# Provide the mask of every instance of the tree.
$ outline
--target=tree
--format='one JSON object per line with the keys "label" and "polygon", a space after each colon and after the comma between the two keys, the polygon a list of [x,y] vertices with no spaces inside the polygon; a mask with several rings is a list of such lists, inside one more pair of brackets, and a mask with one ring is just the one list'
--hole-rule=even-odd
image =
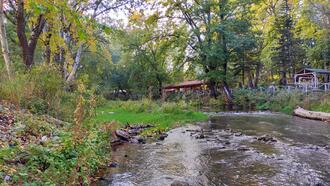
{"label": "tree", "polygon": [[[189,27],[188,46],[191,51],[196,54],[196,62],[201,65],[205,73],[204,78],[208,80],[211,91],[211,96],[217,97],[217,84],[221,87],[226,96],[228,103],[231,103],[232,95],[229,86],[231,73],[230,68],[233,57],[239,47],[244,47],[240,41],[244,40],[245,34],[250,29],[240,29],[249,27],[247,20],[240,16],[240,13],[245,10],[244,6],[248,6],[253,2],[239,1],[216,0],[208,1],[193,1],[193,2],[185,0],[168,0],[165,4],[168,9],[168,13],[169,17],[175,17],[176,14],[182,15],[176,19],[183,20]],[[242,25],[248,25],[246,27]]]}
{"label": "tree", "polygon": [[292,31],[293,27],[293,22],[292,17],[290,13],[291,9],[288,0],[284,0],[281,6],[278,17],[276,17],[275,22],[275,28],[279,35],[278,42],[278,47],[275,48],[276,54],[276,56],[274,56],[274,60],[280,68],[280,72],[281,76],[280,81],[280,85],[286,85],[287,83],[287,75],[289,68],[294,66],[293,61],[293,35]]}
{"label": "tree", "polygon": [[[41,13],[37,13],[37,11],[32,11],[33,18],[32,19],[30,10],[37,10],[35,9],[30,9],[26,7],[26,3],[31,3],[33,6],[33,2],[21,0],[8,0],[10,8],[9,14],[6,14],[8,19],[14,24],[16,25],[16,31],[19,42],[22,52],[23,62],[27,68],[30,68],[33,64],[34,55],[38,40],[41,34],[46,22],[45,15],[46,10],[42,11]],[[29,32],[26,32],[26,27],[30,26],[29,27]],[[28,33],[28,37],[27,34]]]}
{"label": "tree", "polygon": [[304,60],[305,65],[312,66],[319,68],[329,69],[330,65],[330,6],[328,1],[320,0],[303,0],[299,9],[299,18],[296,25],[298,31],[296,36],[299,37],[305,49],[306,57]]}
{"label": "tree", "polygon": [[6,69],[9,79],[11,79],[11,69],[9,53],[7,37],[6,32],[4,20],[4,15],[3,11],[4,11],[3,7],[4,3],[3,0],[0,0],[0,37],[2,52],[4,58]]}
{"label": "tree", "polygon": [[[170,61],[172,62],[169,58],[169,53],[174,47],[175,42],[174,38],[178,35],[170,29],[159,29],[158,24],[159,16],[157,12],[152,15],[148,16],[142,14],[138,16],[134,14],[131,23],[137,27],[127,32],[129,33],[122,38],[128,38],[125,41],[126,48],[131,54],[133,59],[133,63],[134,68],[132,68],[131,75],[133,77],[133,81],[137,81],[142,83],[141,87],[145,87],[145,90],[150,89],[154,89],[156,93],[155,97],[160,98],[162,95],[162,88],[164,84],[169,78],[169,73],[167,69]],[[169,28],[170,25],[163,26]]]}
{"label": "tree", "polygon": [[[129,5],[133,5],[133,2],[130,0],[114,0],[116,1],[108,0],[92,0],[85,3],[83,2],[78,3],[73,5],[72,9],[76,9],[81,12],[81,14],[86,16],[88,17],[83,28],[91,28],[91,29],[97,25],[97,18],[102,15],[111,11],[114,11],[122,7]],[[84,47],[89,47],[90,45],[94,45],[93,40],[94,39],[86,39],[86,36],[82,36],[85,38],[82,41],[78,42],[73,42],[76,46],[77,44],[77,49],[70,72],[68,72],[66,68],[65,71],[64,69],[66,82],[70,83],[70,82],[74,80],[75,76],[76,73],[80,64],[82,54]],[[94,33],[86,33],[89,34],[87,37],[92,37]],[[66,43],[70,43],[72,38],[69,37]],[[70,23],[66,25],[70,26]],[[70,33],[65,33],[68,34]]]}

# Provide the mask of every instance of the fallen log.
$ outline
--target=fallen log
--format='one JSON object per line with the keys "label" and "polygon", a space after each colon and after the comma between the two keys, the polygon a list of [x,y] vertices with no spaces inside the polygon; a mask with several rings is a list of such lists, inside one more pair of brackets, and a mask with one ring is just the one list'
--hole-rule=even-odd
{"label": "fallen log", "polygon": [[304,109],[300,107],[297,107],[294,111],[294,115],[305,118],[309,119],[325,121],[330,122],[330,113],[321,112],[309,111]]}

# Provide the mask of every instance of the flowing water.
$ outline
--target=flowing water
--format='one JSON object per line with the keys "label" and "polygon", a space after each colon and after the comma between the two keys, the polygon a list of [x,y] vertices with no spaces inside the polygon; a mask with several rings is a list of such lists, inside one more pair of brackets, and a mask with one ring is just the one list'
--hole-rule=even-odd
{"label": "flowing water", "polygon": [[188,126],[171,130],[168,137],[161,142],[138,145],[128,144],[120,147],[112,153],[113,160],[120,165],[116,168],[109,168],[98,184],[120,186],[132,185],[151,186],[165,186],[181,180],[181,185],[188,184],[193,186],[198,185],[330,185],[330,124],[293,117],[280,114],[262,113],[221,113],[213,115],[208,123]]}

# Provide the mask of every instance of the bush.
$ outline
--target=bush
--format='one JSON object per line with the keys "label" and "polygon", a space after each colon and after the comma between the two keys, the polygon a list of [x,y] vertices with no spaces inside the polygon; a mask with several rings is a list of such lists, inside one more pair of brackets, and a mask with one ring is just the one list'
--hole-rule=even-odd
{"label": "bush", "polygon": [[19,73],[11,80],[1,78],[0,83],[0,99],[8,101],[24,108],[29,109],[32,113],[39,114],[49,114],[59,119],[71,121],[74,108],[75,93],[69,93],[64,91],[65,83],[58,70],[55,66],[49,65],[38,65],[34,67],[29,71]]}
{"label": "bush", "polygon": [[42,99],[37,97],[33,97],[32,99],[27,102],[29,103],[26,103],[27,108],[32,112],[30,113],[37,114],[44,114],[46,113],[48,109],[48,105],[46,101]]}
{"label": "bush", "polygon": [[271,98],[269,101],[270,107],[271,110],[276,111],[282,112],[286,113],[291,114],[295,107],[296,107],[302,103],[303,102],[304,94],[300,91],[294,91],[290,92],[283,90],[277,93],[273,96]]}
{"label": "bush", "polygon": [[330,94],[328,94],[330,93],[319,96],[318,101],[312,100],[311,99],[310,103],[311,106],[310,106],[312,110],[324,112],[329,112],[330,114]]}
{"label": "bush", "polygon": [[235,91],[234,90],[233,97],[234,97],[233,101],[234,105],[238,106],[242,108],[243,108],[243,110],[249,109],[253,109],[256,107],[258,98],[255,90],[245,89],[239,89]]}
{"label": "bush", "polygon": [[[295,107],[304,105],[305,108],[309,106],[306,106],[307,101],[306,100],[306,96],[300,91],[292,91],[288,92],[287,90],[282,90],[273,94],[254,90],[244,89],[241,89],[234,91],[234,105],[244,109],[244,110],[248,109],[251,110],[255,109],[260,110],[269,110],[278,112],[291,113]],[[305,102],[304,100],[305,97]]]}

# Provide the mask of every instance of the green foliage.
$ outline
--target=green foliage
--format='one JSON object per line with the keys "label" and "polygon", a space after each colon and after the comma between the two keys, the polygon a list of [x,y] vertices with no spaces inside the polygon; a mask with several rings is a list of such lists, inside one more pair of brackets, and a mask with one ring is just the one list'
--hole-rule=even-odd
{"label": "green foliage", "polygon": [[233,103],[238,106],[242,107],[244,110],[249,109],[250,109],[254,108],[257,102],[256,92],[248,89],[240,89],[233,92],[235,93],[233,94],[234,98]]}
{"label": "green foliage", "polygon": [[168,102],[162,103],[159,109],[160,112],[167,113],[171,113],[175,114],[184,113],[188,111],[192,111],[194,110],[189,104],[184,101],[180,100],[182,101],[176,102]]}
{"label": "green foliage", "polygon": [[39,65],[24,73],[17,74],[13,80],[0,79],[0,99],[6,100],[10,102],[28,109],[33,113],[40,114],[48,114],[52,115],[61,119],[70,120],[70,114],[73,112],[68,112],[71,108],[67,109],[72,105],[68,105],[69,99],[75,99],[69,95],[73,93],[68,93],[64,91],[64,83],[62,78],[58,72],[57,68],[53,66],[45,65]]}
{"label": "green foliage", "polygon": [[281,112],[289,114],[292,114],[293,110],[298,106],[308,109],[323,111],[328,112],[327,106],[329,105],[329,98],[326,96],[321,96],[324,94],[311,93],[308,95],[299,91],[292,91],[282,90],[273,94],[265,92],[261,92],[254,90],[244,89],[234,90],[234,102],[235,106],[238,106],[244,109],[253,110],[268,110],[277,112]]}
{"label": "green foliage", "polygon": [[330,113],[330,94],[327,94],[323,95],[319,98],[318,99],[316,103],[315,102],[311,103],[311,109],[317,111],[326,112]]}
{"label": "green foliage", "polygon": [[[110,129],[108,125],[89,123],[84,124],[85,132],[79,131],[82,135],[73,131],[71,125],[67,125],[62,127],[56,127],[53,123],[49,123],[41,117],[28,115],[29,114],[18,113],[14,129],[15,133],[12,137],[12,141],[2,145],[0,152],[0,172],[4,175],[9,175],[12,179],[11,184],[16,185],[21,183],[35,185],[54,185],[58,184],[65,185],[75,185],[81,183],[81,179],[86,184],[91,183],[90,176],[94,174],[100,166],[104,166],[109,157],[110,144],[109,143],[109,137]],[[75,135],[81,136],[80,143],[75,143]],[[9,161],[17,161],[21,163],[6,163]]]}
{"label": "green foliage", "polygon": [[121,109],[125,111],[137,113],[147,112],[151,113],[152,111],[156,110],[157,106],[158,106],[156,103],[149,99],[144,99],[140,101],[129,101],[121,102],[123,101],[112,102],[110,103],[114,103],[115,107],[119,109]]}
{"label": "green foliage", "polygon": [[288,92],[286,91],[282,91],[273,96],[270,101],[270,106],[272,110],[277,111],[285,112],[286,113],[291,114],[294,109],[302,103],[304,94],[299,91]]}
{"label": "green foliage", "polygon": [[27,110],[28,108],[30,112],[34,114],[44,114],[46,113],[48,109],[48,105],[46,101],[42,99],[37,97],[33,97],[32,99],[27,102],[29,103],[26,103]]}

